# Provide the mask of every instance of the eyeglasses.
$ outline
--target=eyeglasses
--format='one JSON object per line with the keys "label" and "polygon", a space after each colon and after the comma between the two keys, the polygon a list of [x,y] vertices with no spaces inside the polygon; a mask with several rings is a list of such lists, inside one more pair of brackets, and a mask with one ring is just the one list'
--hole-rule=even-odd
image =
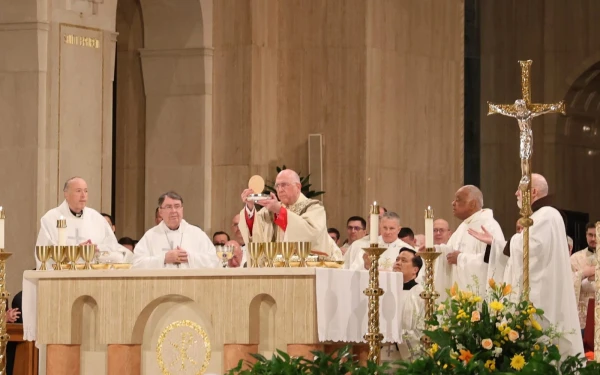
{"label": "eyeglasses", "polygon": [[183,206],[181,205],[168,205],[160,208],[167,211],[175,210],[176,211],[180,210]]}
{"label": "eyeglasses", "polygon": [[441,228],[434,228],[433,231],[435,233],[439,233],[441,234],[446,232],[448,230]]}
{"label": "eyeglasses", "polygon": [[276,183],[274,187],[276,190],[280,190],[285,189],[290,186],[293,184],[291,184],[286,182],[282,182],[280,183]]}
{"label": "eyeglasses", "polygon": [[364,228],[359,226],[349,226],[346,228],[350,231],[359,231],[364,230]]}

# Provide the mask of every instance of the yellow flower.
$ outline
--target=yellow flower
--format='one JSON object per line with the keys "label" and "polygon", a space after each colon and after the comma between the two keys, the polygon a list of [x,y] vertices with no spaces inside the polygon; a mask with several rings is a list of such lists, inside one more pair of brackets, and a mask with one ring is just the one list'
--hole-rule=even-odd
{"label": "yellow flower", "polygon": [[511,360],[510,366],[514,369],[520,371],[525,365],[526,364],[525,359],[521,354],[516,354]]}
{"label": "yellow flower", "polygon": [[472,297],[473,293],[470,291],[462,291],[461,293],[461,297],[463,300],[467,300]]}
{"label": "yellow flower", "polygon": [[473,298],[473,302],[477,303],[482,301],[482,298],[480,296],[476,296]]}
{"label": "yellow flower", "polygon": [[539,349],[540,351],[540,346],[537,344],[534,345],[534,350],[538,351]]}
{"label": "yellow flower", "polygon": [[491,339],[483,339],[481,343],[481,344],[483,348],[489,350],[493,348],[493,343]]}
{"label": "yellow flower", "polygon": [[515,342],[519,337],[519,333],[517,331],[511,330],[510,331],[508,334],[509,339],[513,342]]}
{"label": "yellow flower", "polygon": [[429,353],[431,357],[437,352],[439,348],[438,344],[434,343],[428,350]]}
{"label": "yellow flower", "polygon": [[512,289],[510,284],[506,284],[508,285],[505,285],[502,291],[504,297],[505,296],[506,296],[511,293]]}
{"label": "yellow flower", "polygon": [[472,312],[471,318],[471,322],[476,322],[480,321],[480,315],[479,311],[476,310]]}
{"label": "yellow flower", "polygon": [[495,359],[493,360],[487,360],[484,366],[486,368],[490,370],[490,371],[494,371],[495,369]]}
{"label": "yellow flower", "polygon": [[497,301],[492,301],[489,306],[494,310],[496,311],[500,311],[504,309],[504,305],[501,302]]}
{"label": "yellow flower", "polygon": [[532,318],[530,319],[531,321],[532,327],[537,330],[539,331],[543,330],[542,329],[541,325],[534,319]]}
{"label": "yellow flower", "polygon": [[496,284],[494,279],[490,279],[489,278],[488,283],[490,287],[490,288],[495,289],[496,289]]}

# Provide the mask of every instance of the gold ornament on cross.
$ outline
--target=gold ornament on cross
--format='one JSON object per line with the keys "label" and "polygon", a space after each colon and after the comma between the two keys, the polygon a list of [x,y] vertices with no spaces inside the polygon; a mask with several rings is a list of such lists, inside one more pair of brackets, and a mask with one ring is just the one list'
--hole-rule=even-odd
{"label": "gold ornament on cross", "polygon": [[521,216],[519,222],[523,227],[523,291],[525,299],[529,299],[529,227],[534,224],[530,217],[532,215],[531,202],[531,159],[533,151],[533,144],[532,119],[538,116],[550,113],[558,113],[565,114],[565,105],[564,101],[552,104],[539,104],[531,102],[530,68],[532,64],[532,60],[526,61],[519,61],[521,68],[521,84],[522,98],[516,100],[514,104],[495,104],[488,101],[488,115],[499,114],[517,119],[520,130],[520,149],[521,169],[522,175],[519,184],[519,188],[521,192],[522,204],[520,212]]}

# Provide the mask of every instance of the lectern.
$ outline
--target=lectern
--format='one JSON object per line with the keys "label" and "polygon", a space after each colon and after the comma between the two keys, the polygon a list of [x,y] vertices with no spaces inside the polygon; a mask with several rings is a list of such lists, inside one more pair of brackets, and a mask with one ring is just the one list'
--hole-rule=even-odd
{"label": "lectern", "polygon": [[308,355],[311,350],[321,349],[318,343],[314,268],[248,268],[244,269],[178,270],[87,270],[65,271],[26,271],[23,277],[37,284],[37,344],[46,347],[46,371],[47,375],[94,374],[195,374],[203,372],[207,374],[219,374],[236,365],[239,359],[249,359],[249,353],[269,354],[276,349],[282,349],[293,355]]}

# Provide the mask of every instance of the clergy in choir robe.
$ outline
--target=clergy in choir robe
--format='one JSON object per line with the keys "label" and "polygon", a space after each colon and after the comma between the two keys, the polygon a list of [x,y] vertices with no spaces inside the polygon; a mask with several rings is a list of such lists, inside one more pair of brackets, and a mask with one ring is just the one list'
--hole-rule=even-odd
{"label": "clergy in choir robe", "polygon": [[590,222],[586,227],[586,238],[588,247],[577,252],[570,257],[574,285],[578,307],[580,326],[582,331],[586,328],[588,306],[590,299],[594,299],[595,293],[595,270],[597,261],[596,258],[596,231],[595,224]]}
{"label": "clergy in choir robe", "polygon": [[269,199],[257,203],[264,207],[257,212],[253,201],[247,199],[249,195],[253,193],[252,189],[247,189],[242,192],[241,197],[245,205],[239,215],[245,219],[239,221],[239,228],[246,244],[252,242],[312,242],[312,251],[317,251],[338,260],[342,259],[341,252],[335,243],[327,233],[326,216],[325,210],[320,201],[306,198],[301,192],[301,183],[298,174],[292,170],[284,169],[278,175],[275,182],[276,196],[272,193]]}
{"label": "clergy in choir robe", "polygon": [[[543,328],[547,328],[551,325],[556,327],[558,332],[563,332],[563,337],[558,340],[559,350],[562,356],[582,354],[584,350],[580,328],[569,257],[565,226],[563,219],[559,211],[550,206],[548,194],[548,185],[544,177],[538,174],[532,174],[532,189],[531,194],[533,226],[529,228],[529,258],[530,301],[538,308],[544,310],[544,319],[540,322]],[[511,298],[516,301],[521,300],[523,275],[523,233],[516,233],[509,242],[497,239],[487,231],[480,232],[471,230],[471,234],[478,239],[499,249],[510,257],[506,267],[504,281],[511,285],[513,290]],[[516,193],[518,206],[521,207],[521,193],[519,188]]]}
{"label": "clergy in choir robe", "polygon": [[133,259],[133,268],[155,269],[166,268],[219,268],[221,264],[217,256],[215,247],[209,237],[198,227],[187,223],[183,218],[183,198],[177,193],[171,191],[161,195],[158,200],[159,212],[163,221],[146,232],[135,247]]}
{"label": "clergy in choir robe", "polygon": [[490,277],[501,281],[504,275],[504,271],[508,257],[504,255],[498,250],[493,251],[492,247],[481,242],[469,235],[468,230],[473,229],[479,230],[484,227],[499,239],[505,239],[500,226],[494,218],[492,210],[483,208],[483,194],[478,188],[472,185],[466,185],[457,190],[452,204],[454,216],[463,221],[450,237],[447,244],[435,245],[442,253],[435,263],[435,287],[443,300],[447,298],[446,291],[456,282],[461,290],[471,289],[482,297],[486,295],[486,290]]}
{"label": "clergy in choir robe", "polygon": [[[67,224],[66,233],[66,245],[94,244],[101,253],[99,260],[103,262],[119,263],[127,262],[126,256],[130,251],[119,244],[111,228],[103,216],[94,209],[87,207],[88,191],[87,183],[81,177],[73,177],[66,181],[63,190],[65,199],[59,207],[49,210],[41,219],[41,223],[36,245],[39,246],[58,245],[57,219],[64,218]],[[41,264],[36,256],[36,268],[39,268]]]}
{"label": "clergy in choir robe", "polygon": [[[379,223],[379,230],[381,234],[378,239],[378,246],[388,249],[380,256],[379,263],[379,271],[392,271],[401,248],[405,247],[409,249],[414,250],[412,246],[397,238],[401,228],[399,215],[394,212],[386,212],[381,215]],[[369,247],[369,237],[355,241],[351,246],[347,253],[350,264],[348,268],[352,270],[364,270],[370,268],[370,261],[366,253],[363,248]]]}

